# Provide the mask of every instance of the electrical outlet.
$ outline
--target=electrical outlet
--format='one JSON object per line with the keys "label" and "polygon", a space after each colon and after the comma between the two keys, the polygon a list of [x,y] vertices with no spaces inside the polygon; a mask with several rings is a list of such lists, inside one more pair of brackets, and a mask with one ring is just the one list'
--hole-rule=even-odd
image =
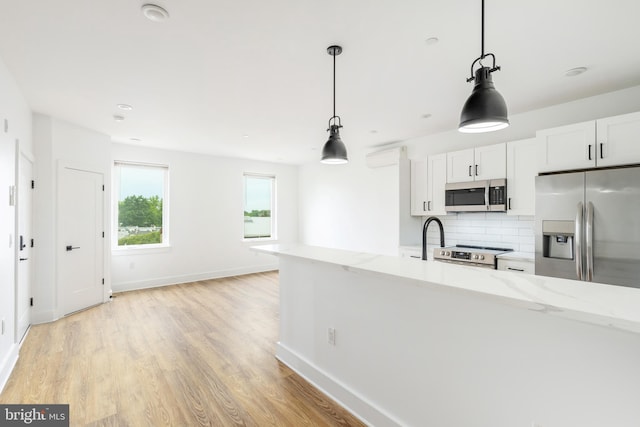
{"label": "electrical outlet", "polygon": [[335,328],[328,328],[328,343],[335,346],[336,344],[336,333]]}

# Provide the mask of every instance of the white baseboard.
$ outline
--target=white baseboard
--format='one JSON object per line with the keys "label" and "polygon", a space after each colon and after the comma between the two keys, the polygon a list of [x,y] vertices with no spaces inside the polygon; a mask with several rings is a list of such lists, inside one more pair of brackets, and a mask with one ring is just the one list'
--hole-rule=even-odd
{"label": "white baseboard", "polygon": [[3,390],[13,370],[18,359],[19,351],[19,344],[13,344],[4,359],[0,363],[0,393]]}
{"label": "white baseboard", "polygon": [[220,270],[212,272],[174,276],[161,277],[144,280],[117,283],[113,283],[111,288],[113,293],[120,292],[138,290],[177,284],[228,277],[237,276],[255,273],[271,271],[278,269],[278,263],[274,264],[246,267],[235,269]]}
{"label": "white baseboard", "polygon": [[31,316],[31,324],[39,324],[52,322],[59,319],[56,314],[54,310],[36,311],[32,309]]}
{"label": "white baseboard", "polygon": [[402,424],[389,414],[366,399],[350,388],[280,342],[278,341],[276,349],[276,358],[285,364],[313,385],[338,403],[366,424],[370,426],[402,426]]}

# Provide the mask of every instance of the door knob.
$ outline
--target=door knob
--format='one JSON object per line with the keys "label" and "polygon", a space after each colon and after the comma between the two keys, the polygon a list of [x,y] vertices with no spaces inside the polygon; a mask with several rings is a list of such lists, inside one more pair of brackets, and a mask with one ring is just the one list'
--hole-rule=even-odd
{"label": "door knob", "polygon": [[81,247],[74,247],[71,245],[67,245],[66,247],[66,251],[72,251],[74,249],[78,249]]}

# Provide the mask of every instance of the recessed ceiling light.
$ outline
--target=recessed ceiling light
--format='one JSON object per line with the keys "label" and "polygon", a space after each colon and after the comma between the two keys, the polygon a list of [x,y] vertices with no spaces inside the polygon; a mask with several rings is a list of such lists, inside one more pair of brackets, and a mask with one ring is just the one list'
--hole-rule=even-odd
{"label": "recessed ceiling light", "polygon": [[117,104],[117,108],[118,108],[125,111],[130,111],[134,108],[131,105],[127,104]]}
{"label": "recessed ceiling light", "polygon": [[142,12],[145,17],[150,20],[154,22],[162,22],[166,21],[169,17],[168,11],[161,7],[157,5],[153,4],[144,4],[142,7]]}
{"label": "recessed ceiling light", "polygon": [[113,119],[118,122],[124,121],[125,119],[125,117],[121,115],[113,115]]}
{"label": "recessed ceiling light", "polygon": [[566,71],[565,74],[565,76],[570,77],[576,76],[581,74],[587,71],[587,67],[577,67]]}
{"label": "recessed ceiling light", "polygon": [[438,43],[439,41],[440,40],[436,37],[430,37],[426,39],[426,44],[430,46],[430,45],[434,45]]}

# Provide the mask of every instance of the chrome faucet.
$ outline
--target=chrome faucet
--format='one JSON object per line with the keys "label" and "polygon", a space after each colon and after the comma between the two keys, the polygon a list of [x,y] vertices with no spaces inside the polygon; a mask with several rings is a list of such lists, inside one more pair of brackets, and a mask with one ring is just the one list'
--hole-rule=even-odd
{"label": "chrome faucet", "polygon": [[425,222],[423,227],[422,244],[422,260],[427,260],[427,230],[430,223],[435,221],[438,224],[440,232],[440,247],[445,247],[445,242],[444,231],[442,223],[437,217],[429,217]]}

